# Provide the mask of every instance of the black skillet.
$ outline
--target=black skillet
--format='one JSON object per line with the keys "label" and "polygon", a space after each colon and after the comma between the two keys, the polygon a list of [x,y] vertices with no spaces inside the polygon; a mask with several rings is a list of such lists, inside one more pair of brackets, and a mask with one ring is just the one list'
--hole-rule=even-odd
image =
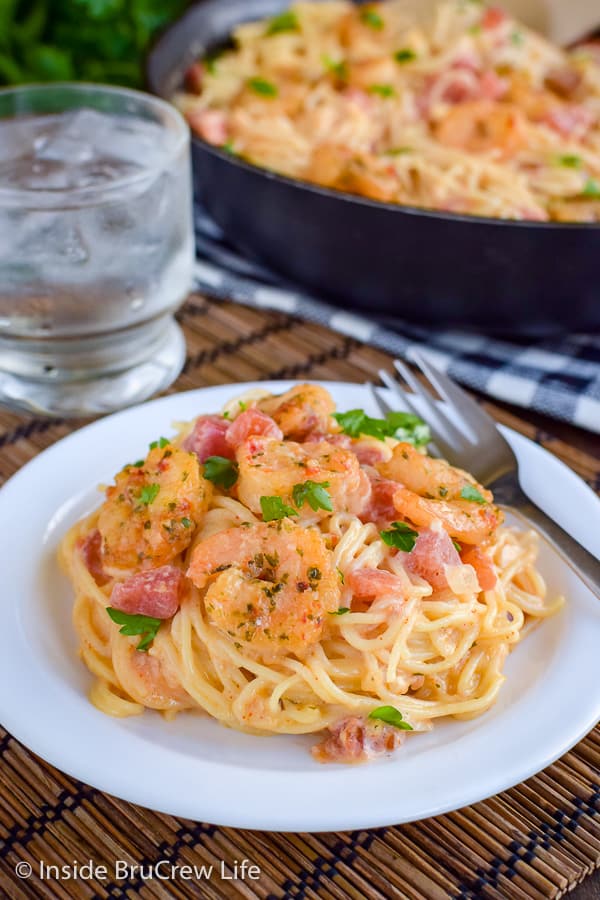
{"label": "black skillet", "polygon": [[[448,325],[517,333],[554,333],[566,330],[600,330],[600,225],[515,222],[436,212],[379,203],[279,176],[250,165],[194,137],[192,148],[196,196],[234,245],[287,277],[342,306],[437,326]],[[275,15],[290,4],[284,0],[205,0],[195,5],[161,37],[149,56],[147,71],[149,88],[167,99],[182,85],[182,74],[191,62],[212,49],[224,46],[237,23]]]}

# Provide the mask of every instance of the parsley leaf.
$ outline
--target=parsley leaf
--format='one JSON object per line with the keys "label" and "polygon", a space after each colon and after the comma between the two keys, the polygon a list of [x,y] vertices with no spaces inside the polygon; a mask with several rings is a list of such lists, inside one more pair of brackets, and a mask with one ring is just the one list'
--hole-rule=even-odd
{"label": "parsley leaf", "polygon": [[165,437],[161,437],[159,440],[151,442],[149,446],[150,450],[159,448],[163,449],[170,445],[171,441]]}
{"label": "parsley leaf", "polygon": [[336,611],[328,613],[333,616],[341,616],[351,612],[351,609],[346,607],[341,607]]}
{"label": "parsley leaf", "polygon": [[453,545],[457,552],[461,553],[462,552],[462,548],[461,544],[456,541],[457,540],[452,540]]}
{"label": "parsley leaf", "polygon": [[600,185],[594,178],[589,178],[585,184],[582,192],[584,196],[589,197],[596,198],[600,197]]}
{"label": "parsley leaf", "polygon": [[185,517],[181,519],[181,524],[187,529],[192,527],[193,523],[188,517]]}
{"label": "parsley leaf", "polygon": [[238,467],[236,463],[226,458],[219,456],[211,456],[206,459],[204,463],[204,478],[221,487],[228,490],[238,481]]}
{"label": "parsley leaf", "polygon": [[348,68],[346,63],[344,60],[337,62],[328,55],[323,55],[322,61],[327,71],[334,75],[341,81],[346,81],[348,77]]}
{"label": "parsley leaf", "polygon": [[128,614],[111,607],[107,607],[106,610],[113,622],[122,626],[119,633],[128,636],[142,635],[142,639],[136,649],[141,652],[147,652],[157,633],[162,623],[161,619],[134,614]]}
{"label": "parsley leaf", "polygon": [[404,48],[397,51],[394,55],[394,59],[399,63],[403,64],[415,60],[417,56],[416,52],[410,48]]}
{"label": "parsley leaf", "polygon": [[406,552],[410,552],[414,547],[419,533],[404,523],[400,522],[394,522],[390,530],[380,532],[380,536],[383,541],[387,545]]}
{"label": "parsley leaf", "polygon": [[156,498],[160,490],[160,484],[149,484],[151,485],[146,485],[141,488],[138,498],[138,502],[143,505],[146,506],[150,505]]}
{"label": "parsley leaf", "polygon": [[271,36],[286,32],[295,31],[299,29],[298,19],[296,14],[293,10],[289,10],[271,19],[269,24],[265,33],[266,36]]}
{"label": "parsley leaf", "polygon": [[277,496],[261,496],[260,503],[264,521],[267,522],[282,519],[289,516],[296,516],[299,514],[293,508],[284,504],[281,497]]}
{"label": "parsley leaf", "polygon": [[570,168],[579,169],[582,164],[582,160],[580,156],[573,154],[566,154],[558,157],[558,161],[560,165]]}
{"label": "parsley leaf", "polygon": [[307,502],[314,511],[321,509],[328,511],[333,511],[331,497],[327,489],[330,485],[329,482],[317,483],[308,479],[305,483],[296,484],[293,488],[293,500],[298,509],[299,509]]}
{"label": "parsley leaf", "polygon": [[393,86],[388,84],[374,84],[369,87],[369,93],[376,94],[384,98],[388,98],[393,97],[397,94]]}
{"label": "parsley leaf", "polygon": [[361,12],[361,20],[366,24],[375,30],[382,30],[386,24],[383,19],[375,10],[367,9]]}
{"label": "parsley leaf", "polygon": [[259,77],[255,77],[248,80],[248,85],[256,94],[270,98],[274,98],[278,96],[278,87],[271,82]]}
{"label": "parsley leaf", "polygon": [[392,437],[412,444],[417,447],[428,445],[431,438],[429,427],[422,419],[412,413],[398,412],[389,412],[384,420],[370,417],[360,408],[343,413],[335,413],[333,416],[346,434],[352,437],[358,437],[362,434],[372,436],[382,441],[387,437]]}
{"label": "parsley leaf", "polygon": [[372,710],[368,717],[369,719],[382,721],[401,730],[413,730],[412,726],[403,720],[402,713],[393,706],[385,705]]}
{"label": "parsley leaf", "polygon": [[469,484],[463,487],[460,493],[460,497],[465,500],[476,503],[481,504],[485,504],[486,502],[485,498],[481,494],[478,489],[473,486]]}

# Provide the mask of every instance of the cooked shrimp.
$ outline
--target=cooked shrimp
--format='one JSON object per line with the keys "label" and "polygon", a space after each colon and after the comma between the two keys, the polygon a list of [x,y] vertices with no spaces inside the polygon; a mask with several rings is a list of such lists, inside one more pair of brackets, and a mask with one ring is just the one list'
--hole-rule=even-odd
{"label": "cooked shrimp", "polygon": [[437,138],[442,144],[475,153],[486,153],[494,151],[499,158],[508,158],[520,150],[526,144],[526,132],[523,127],[524,119],[519,109],[508,104],[499,106],[489,99],[462,103],[453,107],[436,126],[435,133]]}
{"label": "cooked shrimp", "polygon": [[164,566],[189,546],[196,525],[200,522],[207,507],[212,486],[202,478],[196,455],[170,446],[153,448],[141,466],[127,466],[115,477],[115,484],[106,490],[107,498],[100,511],[98,526],[102,539],[102,565],[107,574],[117,575]]}
{"label": "cooked shrimp", "polygon": [[393,504],[399,514],[419,527],[429,528],[437,519],[452,538],[472,545],[479,544],[488,538],[502,521],[502,514],[493,504],[493,495],[479,484],[472,476],[442,460],[436,460],[419,453],[411,444],[401,443],[396,446],[391,461],[376,466],[381,474],[398,482],[398,488],[393,497]]}
{"label": "cooked shrimp", "polygon": [[162,649],[159,641],[155,641],[148,653],[136,651],[136,645],[139,641],[139,636],[128,640],[118,640],[113,643],[113,665],[118,678],[123,683],[127,685],[127,691],[135,701],[149,708],[159,710],[174,710],[190,708],[195,705],[193,700],[181,686],[177,673],[173,671],[166,654]]}
{"label": "cooked shrimp", "polygon": [[335,410],[335,404],[332,397],[326,389],[318,385],[312,384],[304,384],[295,386],[282,395],[266,398],[258,402],[258,407],[272,417],[282,430],[285,437],[294,440],[304,440],[312,431],[329,431],[331,427],[331,415]]}
{"label": "cooked shrimp", "polygon": [[[238,496],[242,503],[256,513],[261,513],[260,497],[278,495],[287,506],[294,506],[293,490],[296,485],[310,481],[320,484],[326,484],[333,510],[337,512],[346,511],[355,513],[362,510],[370,498],[370,484],[354,453],[323,441],[300,444],[290,441],[279,441],[273,438],[259,436],[250,438],[239,447],[236,454],[239,467],[239,477],[237,485]],[[313,510],[305,504],[297,510],[300,518],[320,519],[332,512],[325,509]]]}
{"label": "cooked shrimp", "polygon": [[203,600],[210,622],[228,634],[238,643],[248,645],[262,657],[270,658],[291,653],[301,654],[321,639],[327,614],[339,608],[340,580],[334,567],[332,554],[326,548],[323,536],[316,528],[303,528],[286,519],[275,522],[246,525],[216,534],[195,546],[187,575],[198,588],[209,587]]}

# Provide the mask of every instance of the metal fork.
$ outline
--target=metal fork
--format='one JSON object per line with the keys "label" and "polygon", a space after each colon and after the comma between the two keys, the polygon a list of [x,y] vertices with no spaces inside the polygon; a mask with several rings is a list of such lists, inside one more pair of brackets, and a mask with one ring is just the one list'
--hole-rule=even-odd
{"label": "metal fork", "polygon": [[[491,417],[464,391],[420,354],[415,352],[411,358],[424,376],[427,382],[445,402],[446,409],[420,381],[403,362],[396,360],[394,364],[399,375],[413,391],[409,395],[385,370],[379,373],[383,383],[398,396],[402,406],[428,420],[434,441],[433,453],[468,471],[493,492],[497,503],[537,530],[541,534],[595,595],[600,599],[600,562],[578,542],[530,500],[520,483],[517,458]],[[393,410],[371,384],[372,392],[376,402],[384,414]],[[419,403],[410,398],[417,395]]]}

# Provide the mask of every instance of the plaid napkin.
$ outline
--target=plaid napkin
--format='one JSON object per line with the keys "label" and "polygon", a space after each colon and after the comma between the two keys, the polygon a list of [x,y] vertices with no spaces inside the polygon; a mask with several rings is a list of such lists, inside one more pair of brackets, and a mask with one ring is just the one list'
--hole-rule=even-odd
{"label": "plaid napkin", "polygon": [[486,336],[455,331],[422,329],[393,318],[377,319],[345,312],[316,298],[257,263],[241,255],[226,242],[218,226],[198,209],[196,215],[197,260],[195,270],[195,286],[198,291],[222,299],[230,299],[249,306],[287,313],[325,326],[410,361],[412,350],[418,349],[426,353],[432,362],[460,383],[490,396],[600,434],[600,335],[572,334],[541,340],[501,340]]}

